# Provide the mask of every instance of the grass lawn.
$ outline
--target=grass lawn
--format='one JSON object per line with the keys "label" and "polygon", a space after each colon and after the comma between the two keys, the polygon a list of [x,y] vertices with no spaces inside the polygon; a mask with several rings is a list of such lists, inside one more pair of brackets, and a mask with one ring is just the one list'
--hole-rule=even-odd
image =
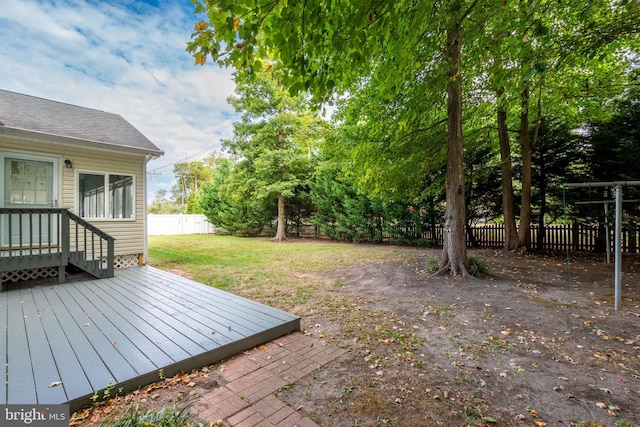
{"label": "grass lawn", "polygon": [[294,239],[283,243],[276,243],[267,238],[246,238],[227,236],[199,235],[149,236],[149,265],[181,274],[199,282],[282,309],[302,311],[312,293],[318,298],[323,284],[316,274],[362,263],[406,259],[415,249],[381,245],[359,245],[327,241]]}
{"label": "grass lawn", "polygon": [[303,332],[327,343],[348,350],[338,363],[331,363],[278,392],[277,398],[292,408],[298,408],[321,426],[387,425],[405,426],[440,425],[444,427],[503,425],[507,426],[544,425],[615,427],[638,425],[639,360],[640,338],[638,334],[640,261],[636,256],[625,261],[625,294],[623,311],[617,312],[611,308],[611,267],[589,255],[572,261],[573,285],[566,277],[563,255],[539,253],[514,253],[487,249],[472,251],[472,256],[491,267],[491,276],[473,280],[427,274],[429,259],[441,255],[438,249],[338,243],[328,241],[295,239],[279,244],[265,238],[241,238],[225,236],[194,235],[149,237],[149,264],[301,316]]}

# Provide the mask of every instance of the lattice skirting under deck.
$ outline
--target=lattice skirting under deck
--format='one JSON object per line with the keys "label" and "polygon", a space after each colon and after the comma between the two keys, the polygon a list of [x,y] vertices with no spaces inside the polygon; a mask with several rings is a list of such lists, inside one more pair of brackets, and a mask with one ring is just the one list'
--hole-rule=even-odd
{"label": "lattice skirting under deck", "polygon": [[[58,277],[58,271],[57,267],[48,267],[44,268],[24,270],[5,272],[2,273],[2,283],[11,282],[16,282],[32,280],[45,279]],[[114,269],[119,269],[135,267],[139,265],[139,254],[129,254],[127,255],[116,255],[114,259]]]}
{"label": "lattice skirting under deck", "polygon": [[2,282],[16,282],[32,280],[51,278],[58,277],[58,271],[57,267],[46,267],[46,268],[12,271],[8,272],[4,272],[2,276]]}
{"label": "lattice skirting under deck", "polygon": [[118,269],[129,268],[139,266],[139,254],[130,254],[128,255],[119,255],[115,256],[114,263],[114,269]]}

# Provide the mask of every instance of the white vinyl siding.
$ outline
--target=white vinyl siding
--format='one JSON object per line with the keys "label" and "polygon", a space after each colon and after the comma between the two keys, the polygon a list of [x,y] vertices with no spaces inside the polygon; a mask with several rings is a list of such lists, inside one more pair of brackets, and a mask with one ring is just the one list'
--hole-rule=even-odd
{"label": "white vinyl siding", "polygon": [[[60,159],[59,170],[61,174],[61,181],[53,184],[59,189],[55,192],[61,196],[58,206],[69,209],[78,215],[76,179],[76,171],[100,171],[112,174],[128,175],[134,177],[133,182],[134,186],[133,219],[120,220],[98,219],[93,219],[89,221],[115,238],[115,255],[121,255],[140,254],[144,253],[144,223],[145,217],[144,194],[144,184],[147,178],[143,175],[145,158],[141,155],[125,154],[103,150],[97,150],[67,146],[56,144],[45,144],[23,140],[19,141],[0,139],[0,145],[3,149],[28,154],[56,157]],[[71,160],[73,168],[65,168],[64,162],[65,158]]]}

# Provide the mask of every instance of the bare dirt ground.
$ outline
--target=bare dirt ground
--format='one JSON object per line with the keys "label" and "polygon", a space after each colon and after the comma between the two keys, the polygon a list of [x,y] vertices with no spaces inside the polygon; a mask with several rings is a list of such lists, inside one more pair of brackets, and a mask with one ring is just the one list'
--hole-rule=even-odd
{"label": "bare dirt ground", "polygon": [[[278,397],[322,426],[574,426],[640,426],[640,256],[624,258],[622,272],[622,310],[613,310],[614,265],[605,263],[603,255],[574,255],[568,270],[566,255],[515,254],[489,250],[470,251],[471,255],[488,263],[490,276],[476,280],[431,276],[426,270],[427,260],[438,256],[439,250],[416,249],[412,260],[400,263],[371,263],[322,274],[324,288],[302,309],[304,332],[348,351],[347,355],[277,393]],[[84,426],[96,425],[107,413],[137,400],[150,407],[197,400],[199,395],[217,385],[209,374],[217,369],[213,365],[180,378],[172,379],[120,399],[116,404],[86,410]]]}

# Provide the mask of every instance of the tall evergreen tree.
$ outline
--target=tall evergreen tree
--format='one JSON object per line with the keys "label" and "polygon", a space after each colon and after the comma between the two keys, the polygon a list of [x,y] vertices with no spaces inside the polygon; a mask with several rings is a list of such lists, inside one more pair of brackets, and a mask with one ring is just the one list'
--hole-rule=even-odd
{"label": "tall evergreen tree", "polygon": [[230,97],[229,101],[241,115],[241,120],[234,125],[234,136],[230,139],[223,141],[224,146],[233,154],[237,162],[234,173],[234,180],[243,182],[250,197],[268,204],[273,200],[277,200],[277,229],[274,240],[281,241],[286,239],[285,224],[286,215],[285,200],[294,196],[296,189],[300,188],[311,173],[312,157],[321,136],[321,123],[308,108],[307,100],[303,95],[291,96],[280,84],[276,68],[272,68],[261,72],[251,80],[236,77],[236,96]]}

